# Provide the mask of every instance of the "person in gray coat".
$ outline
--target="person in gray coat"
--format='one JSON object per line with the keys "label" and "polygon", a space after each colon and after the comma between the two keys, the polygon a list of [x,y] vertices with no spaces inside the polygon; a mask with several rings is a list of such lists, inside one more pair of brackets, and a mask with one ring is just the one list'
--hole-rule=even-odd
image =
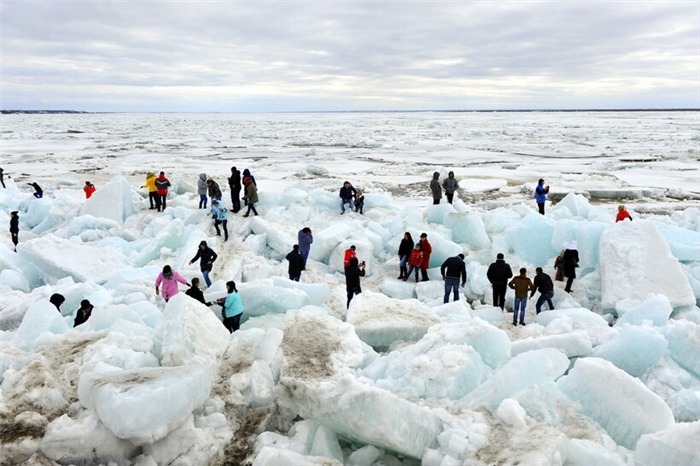
{"label": "person in gray coat", "polygon": [[199,205],[199,209],[207,209],[207,176],[205,173],[201,173],[198,180],[197,191],[200,197]]}
{"label": "person in gray coat", "polygon": [[430,183],[430,188],[432,193],[433,201],[434,205],[440,204],[440,201],[442,197],[442,188],[439,182],[439,176],[440,176],[439,172],[434,172],[433,177]]}
{"label": "person in gray coat", "polygon": [[453,198],[455,192],[459,187],[458,181],[454,177],[454,172],[450,171],[447,178],[443,181],[443,186],[445,191],[445,195],[449,204],[452,204]]}

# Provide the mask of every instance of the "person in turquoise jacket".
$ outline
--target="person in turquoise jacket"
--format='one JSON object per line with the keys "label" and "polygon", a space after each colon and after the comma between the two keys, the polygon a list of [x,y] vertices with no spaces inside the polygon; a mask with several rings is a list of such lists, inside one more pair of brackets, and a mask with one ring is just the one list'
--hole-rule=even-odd
{"label": "person in turquoise jacket", "polygon": [[216,199],[213,199],[211,209],[208,215],[212,215],[214,219],[214,226],[218,236],[222,236],[218,225],[223,225],[224,235],[224,241],[227,241],[229,236],[227,226],[227,209],[222,202]]}
{"label": "person in turquoise jacket", "polygon": [[241,298],[236,288],[236,285],[234,281],[228,281],[226,284],[228,294],[226,298],[222,298],[216,302],[223,307],[222,312],[223,322],[226,328],[232,333],[239,329],[240,325],[240,321],[244,308]]}

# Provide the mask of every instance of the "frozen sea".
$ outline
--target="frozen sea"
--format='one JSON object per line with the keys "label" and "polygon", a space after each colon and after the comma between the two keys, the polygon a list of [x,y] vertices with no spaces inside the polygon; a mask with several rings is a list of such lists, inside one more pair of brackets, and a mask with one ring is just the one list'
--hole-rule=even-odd
{"label": "frozen sea", "polygon": [[[700,465],[700,111],[654,112],[470,112],[227,114],[65,114],[0,116],[0,161],[8,188],[0,190],[0,224],[9,226],[10,211],[20,212],[20,243],[15,253],[6,227],[0,249],[0,463],[36,465],[349,465],[356,466],[557,465]],[[500,251],[515,272],[524,266],[530,278],[538,266],[553,277],[555,256],[574,240],[581,259],[571,295],[555,282],[554,309],[535,315],[535,298],[529,300],[525,326],[512,326],[513,314],[493,307],[486,269]],[[245,308],[242,329],[230,336],[220,321],[220,306],[204,306],[181,293],[167,303],[154,293],[153,282],[167,263],[189,280],[202,274],[189,262],[203,239],[219,254],[205,296],[208,302],[225,295],[225,281],[236,280]],[[232,166],[253,171],[259,190],[258,218],[229,213],[229,242],[216,236],[207,210],[197,208],[196,179],[203,172],[220,184],[226,206],[232,208],[227,180]],[[399,281],[397,248],[404,232],[427,233],[433,248],[428,282]],[[440,264],[463,252],[469,277],[458,301],[444,304]],[[347,310],[342,254],[352,243],[368,266],[361,292]],[[299,283],[288,281],[286,255],[306,225],[315,234],[309,264]],[[145,173],[164,171],[173,184],[164,213],[149,210]],[[433,205],[428,184],[435,171],[444,179],[451,170],[461,185],[453,204]],[[338,191],[345,179],[366,192],[365,212],[340,214]],[[551,187],[545,216],[538,215],[533,192],[540,177]],[[81,299],[89,299],[96,308],[87,323],[72,328]],[[618,203],[625,203],[634,220],[614,223]],[[55,292],[67,297],[59,312],[47,300]],[[81,188],[88,179],[98,191],[87,201]],[[34,199],[28,181],[44,187],[44,199]],[[505,308],[511,312],[515,295],[509,290]]]}

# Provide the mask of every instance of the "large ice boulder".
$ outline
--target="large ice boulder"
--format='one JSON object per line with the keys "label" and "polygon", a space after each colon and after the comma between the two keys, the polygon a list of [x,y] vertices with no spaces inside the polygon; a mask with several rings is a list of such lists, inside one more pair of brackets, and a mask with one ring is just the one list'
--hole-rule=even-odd
{"label": "large ice boulder", "polygon": [[551,241],[554,230],[554,222],[550,219],[542,215],[536,214],[530,214],[525,217],[518,223],[514,226],[508,229],[506,235],[508,243],[515,254],[519,257],[534,265],[543,266],[553,261],[559,252],[559,250],[552,247]]}
{"label": "large ice boulder", "polygon": [[243,288],[239,292],[244,305],[244,318],[254,317],[272,313],[283,313],[291,309],[299,309],[311,303],[309,296],[303,291],[299,289],[278,287],[276,286],[260,285]]}
{"label": "large ice boulder", "polygon": [[136,213],[132,197],[131,187],[127,179],[120,175],[115,177],[106,184],[95,191],[91,197],[85,201],[82,211],[82,215],[91,215],[95,217],[107,218],[115,221],[121,224],[130,216]]}
{"label": "large ice boulder", "polygon": [[397,299],[411,299],[416,297],[416,286],[413,280],[406,282],[393,278],[385,278],[379,287],[380,291],[387,296]]}
{"label": "large ice boulder", "polygon": [[318,261],[327,263],[330,255],[337,246],[343,241],[352,235],[354,231],[352,223],[347,222],[333,223],[326,228],[318,232],[314,232],[314,241],[310,249],[309,258]]}
{"label": "large ice boulder", "polygon": [[347,375],[337,381],[321,382],[306,382],[293,378],[282,378],[276,388],[278,403],[284,408],[306,419],[313,419],[329,427],[337,433],[357,443],[373,445],[379,448],[387,449],[411,458],[420,459],[426,450],[436,445],[438,435],[442,430],[442,423],[438,416],[429,410],[402,399],[384,390],[363,384],[352,375]]}
{"label": "large ice boulder", "polygon": [[620,329],[620,333],[617,337],[607,341],[601,345],[597,346],[593,352],[593,356],[608,360],[632,376],[641,377],[645,372],[656,364],[665,352],[668,344],[664,336],[653,328],[625,325]]}
{"label": "large ice boulder", "polygon": [[41,300],[29,306],[25,314],[19,327],[12,338],[12,344],[16,347],[26,351],[31,350],[36,346],[42,342],[41,335],[47,332],[52,335],[64,333],[70,329],[64,318],[54,305],[47,300]]}
{"label": "large ice boulder", "polygon": [[417,341],[424,336],[430,326],[440,324],[440,319],[427,306],[416,300],[398,300],[390,298],[380,293],[366,291],[355,297],[352,301],[345,320],[355,326],[357,335],[368,344],[374,347],[387,347],[397,341]]}
{"label": "large ice boulder", "polygon": [[267,238],[267,245],[278,253],[286,256],[292,249],[292,245],[296,243],[296,239],[289,235],[286,230],[280,228],[268,221],[257,216],[250,221],[250,227],[255,234],[264,234]]}
{"label": "large ice boulder", "polygon": [[668,349],[671,356],[679,365],[689,371],[697,377],[700,377],[700,343],[700,326],[693,322],[685,320],[670,320],[664,330],[664,334],[668,342]]}
{"label": "large ice boulder", "polygon": [[592,466],[597,465],[604,466],[627,466],[627,463],[617,454],[609,450],[602,445],[588,440],[576,439],[572,439],[568,441],[566,453],[566,460],[564,464],[567,466]]}
{"label": "large ice boulder", "polygon": [[273,285],[277,287],[295,289],[302,291],[308,295],[311,304],[316,305],[320,305],[327,301],[331,296],[330,286],[326,283],[308,283],[298,282],[281,277],[272,277]]}
{"label": "large ice boulder", "polygon": [[[187,233],[183,220],[177,219],[162,224],[162,228],[156,228],[156,233],[154,237],[150,239],[147,245],[141,249],[133,261],[135,266],[142,267],[155,260],[160,259],[162,252],[164,248],[171,251],[176,251],[182,248],[187,241],[189,230]],[[171,266],[176,269],[180,266],[171,262]]]}
{"label": "large ice boulder", "polygon": [[557,319],[564,317],[570,318],[574,324],[608,327],[608,322],[598,314],[584,308],[573,308],[569,309],[564,309],[546,310],[536,315],[536,322],[544,326],[548,326],[552,322]]}
{"label": "large ice boulder", "polygon": [[119,438],[128,440],[138,445],[152,443],[163,438],[170,432],[184,423],[195,408],[201,406],[209,397],[211,386],[211,377],[210,368],[205,366],[181,366],[179,367],[145,368],[125,371],[110,369],[98,369],[105,372],[87,372],[82,374],[78,383],[78,395],[81,404],[94,411],[105,426]]}
{"label": "large ice boulder", "polygon": [[446,203],[447,204],[430,205],[426,207],[424,212],[426,219],[427,223],[433,223],[442,224],[446,216],[452,213],[456,212],[452,204]]}
{"label": "large ice boulder", "polygon": [[603,232],[600,241],[600,262],[602,293],[602,308],[607,309],[614,309],[617,302],[624,299],[634,299],[642,301],[650,294],[665,294],[673,307],[695,305],[695,297],[692,289],[676,258],[672,255],[667,242],[659,232],[652,221],[639,220],[632,222],[621,222]]}
{"label": "large ice boulder", "polygon": [[321,456],[314,456],[304,455],[290,450],[268,446],[264,446],[255,457],[251,466],[288,466],[292,465],[297,466],[342,466],[342,463],[333,458]]}
{"label": "large ice boulder", "polygon": [[557,382],[559,389],[570,398],[580,403],[584,413],[600,424],[617,443],[629,449],[634,448],[641,435],[664,429],[674,424],[674,419],[671,410],[661,398],[646,387],[642,382],[616,367],[610,362],[602,359],[589,357],[577,360],[572,370]]}
{"label": "large ice boulder", "polygon": [[697,466],[700,462],[700,448],[698,448],[698,440],[700,436],[700,421],[691,423],[683,423],[671,426],[664,430],[644,435],[640,438],[635,451],[635,466],[655,466],[662,465],[685,466]]}
{"label": "large ice boulder", "polygon": [[165,307],[164,313],[166,317],[162,325],[161,346],[161,362],[162,366],[204,365],[215,366],[227,348],[230,340],[230,334],[215,315],[206,306],[183,293],[179,293],[170,299]]}
{"label": "large ice boulder", "polygon": [[657,326],[665,326],[674,309],[665,295],[650,295],[646,300],[641,303],[630,300],[624,300],[617,303],[616,309],[620,317],[616,323],[616,326],[621,326],[627,324],[636,325],[640,325],[646,320],[650,321]]}
{"label": "large ice boulder", "polygon": [[659,232],[668,242],[671,252],[679,261],[700,261],[700,232],[691,230],[674,225],[657,222],[656,225]]}
{"label": "large ice boulder", "polygon": [[511,347],[512,357],[525,352],[545,348],[553,348],[558,350],[565,354],[568,358],[589,356],[593,350],[591,339],[587,332],[581,331],[574,331],[569,333],[554,335],[548,335],[535,338],[531,337],[512,342]]}
{"label": "large ice boulder", "polygon": [[464,243],[478,250],[487,249],[491,248],[491,242],[486,232],[484,224],[480,216],[472,213],[461,212],[457,213],[449,213],[445,216],[444,225],[452,230],[452,239],[457,243]]}

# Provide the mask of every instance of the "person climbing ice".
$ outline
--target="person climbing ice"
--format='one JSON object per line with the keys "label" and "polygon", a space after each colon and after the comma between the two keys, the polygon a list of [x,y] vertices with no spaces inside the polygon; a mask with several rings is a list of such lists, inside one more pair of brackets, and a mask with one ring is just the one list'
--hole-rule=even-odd
{"label": "person climbing ice", "polygon": [[185,293],[185,294],[207,306],[209,306],[212,304],[210,302],[206,302],[204,295],[202,291],[199,287],[200,282],[199,278],[195,277],[191,281],[191,285],[189,289]]}
{"label": "person climbing ice", "polygon": [[227,241],[229,236],[227,226],[227,219],[228,221],[227,211],[226,207],[222,203],[217,200],[212,200],[212,205],[209,214],[212,215],[217,236],[222,236],[218,225],[222,225],[224,232],[224,241]]}
{"label": "person climbing ice", "polygon": [[536,312],[538,315],[541,311],[542,305],[547,302],[551,311],[554,309],[552,299],[554,295],[554,286],[551,278],[548,274],[544,273],[542,267],[536,267],[536,275],[534,281],[534,289],[531,291],[530,298],[534,297],[534,295],[539,289],[540,295],[536,303]]}
{"label": "person climbing ice", "polygon": [[74,323],[74,328],[81,324],[86,322],[91,316],[94,307],[89,300],[85,299],[81,301],[80,308],[76,312]]}
{"label": "person climbing ice", "polygon": [[628,219],[631,221],[633,220],[629,213],[626,209],[624,205],[619,205],[618,208],[618,212],[616,218],[616,223]]}
{"label": "person climbing ice", "polygon": [[248,218],[252,210],[255,216],[259,215],[254,205],[259,201],[257,186],[252,178],[253,177],[244,177],[243,182],[245,189],[245,199],[247,207],[247,210],[243,217]]}
{"label": "person climbing ice", "polygon": [[[179,292],[178,283],[181,283],[190,286],[186,279],[182,277],[179,273],[173,270],[170,265],[165,265],[161,273],[159,273],[155,282],[155,289],[156,295],[162,296],[165,299],[166,303]],[[162,284],[162,293],[160,288]]]}
{"label": "person climbing ice", "polygon": [[456,256],[446,259],[441,266],[441,273],[445,286],[444,302],[445,304],[449,302],[449,295],[452,290],[454,301],[459,301],[459,295],[460,277],[461,279],[461,286],[464,287],[467,280],[466,266],[464,262],[464,254],[461,253]]}
{"label": "person climbing ice", "polygon": [[96,190],[96,187],[90,181],[86,181],[83,189],[87,200],[88,199],[89,199]]}
{"label": "person climbing ice", "polygon": [[356,245],[352,245],[345,251],[344,256],[344,263],[343,268],[348,267],[350,263],[350,259],[357,256],[356,255]]}
{"label": "person climbing ice", "polygon": [[239,294],[234,281],[229,281],[226,283],[227,291],[227,296],[216,301],[216,303],[222,306],[222,313],[223,323],[230,333],[237,331],[240,327],[240,322],[244,308],[242,300]]}
{"label": "person climbing ice", "polygon": [[39,184],[35,182],[31,182],[33,183],[26,183],[29,185],[33,187],[35,191],[33,194],[35,198],[39,198],[37,199],[43,198],[43,190]]}
{"label": "person climbing ice", "polygon": [[512,279],[508,285],[510,288],[515,290],[515,297],[513,321],[513,325],[517,326],[519,321],[520,326],[525,326],[525,316],[528,299],[528,292],[534,290],[534,286],[530,278],[526,276],[527,270],[521,267],[519,275]]}
{"label": "person climbing ice", "polygon": [[208,194],[212,201],[215,200],[221,202],[222,198],[222,192],[219,185],[212,179],[208,179],[206,182]]}
{"label": "person climbing ice", "polygon": [[204,278],[207,287],[211,287],[211,282],[209,275],[213,267],[213,262],[217,260],[218,255],[208,245],[204,240],[200,242],[196,255],[189,261],[190,265],[198,259],[200,260],[200,270]]}
{"label": "person climbing ice", "polygon": [[53,293],[55,294],[52,294],[49,300],[57,309],[60,313],[60,308],[63,303],[65,302],[65,297],[61,294],[57,293]]}

